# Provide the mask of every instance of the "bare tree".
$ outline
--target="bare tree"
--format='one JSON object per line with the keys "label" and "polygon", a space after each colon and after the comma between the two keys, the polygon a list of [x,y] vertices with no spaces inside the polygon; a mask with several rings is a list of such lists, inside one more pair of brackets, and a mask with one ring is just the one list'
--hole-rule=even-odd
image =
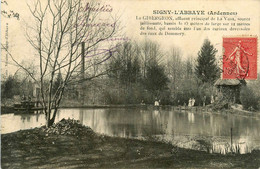
{"label": "bare tree", "polygon": [[[95,65],[101,65],[111,57],[117,46],[109,43],[108,39],[114,36],[116,36],[119,31],[119,22],[117,16],[113,17],[112,15],[113,7],[109,5],[102,5],[101,3],[89,2],[83,2],[79,0],[48,0],[44,1],[38,0],[32,5],[27,5],[33,17],[34,23],[26,26],[27,29],[26,34],[28,41],[35,50],[39,59],[39,74],[36,76],[31,75],[29,70],[17,62],[12,58],[15,62],[27,72],[39,85],[41,93],[42,104],[46,118],[46,126],[49,127],[54,123],[57,112],[64,93],[65,87],[69,84],[80,84],[87,80],[89,80],[100,76],[106,74],[107,70],[98,68],[100,69],[97,70]],[[54,88],[55,79],[61,71],[62,76],[62,80],[59,85]],[[48,85],[45,84],[47,80]]]}
{"label": "bare tree", "polygon": [[179,82],[182,77],[183,73],[183,63],[181,59],[182,55],[182,54],[180,49],[176,47],[172,47],[168,55],[166,66],[167,70],[167,74],[173,85],[173,90],[176,90],[176,86]]}
{"label": "bare tree", "polygon": [[146,76],[146,71],[148,66],[152,64],[158,63],[158,64],[162,62],[163,54],[161,50],[160,49],[160,45],[155,42],[149,40],[145,40],[140,46],[141,46],[140,49],[141,60],[142,68],[142,72],[144,79]]}

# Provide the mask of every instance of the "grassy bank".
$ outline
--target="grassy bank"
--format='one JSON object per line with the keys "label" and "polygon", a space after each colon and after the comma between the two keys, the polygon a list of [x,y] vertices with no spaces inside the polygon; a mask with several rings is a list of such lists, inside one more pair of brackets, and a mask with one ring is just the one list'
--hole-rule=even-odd
{"label": "grassy bank", "polygon": [[98,168],[256,168],[260,167],[260,151],[254,151],[248,154],[239,155],[227,154],[229,155],[209,154],[205,152],[198,151],[179,148],[166,143],[151,141],[145,141],[121,138],[109,137],[97,134],[87,127],[82,126],[74,121],[63,121],[48,129],[44,127],[7,134],[2,135],[1,145],[2,157],[2,168],[89,168],[93,167]]}

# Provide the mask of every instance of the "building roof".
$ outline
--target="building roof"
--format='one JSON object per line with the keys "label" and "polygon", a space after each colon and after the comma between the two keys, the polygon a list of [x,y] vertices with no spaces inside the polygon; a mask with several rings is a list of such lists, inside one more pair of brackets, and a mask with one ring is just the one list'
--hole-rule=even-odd
{"label": "building roof", "polygon": [[219,79],[215,82],[215,86],[235,86],[240,85],[240,81],[236,79]]}

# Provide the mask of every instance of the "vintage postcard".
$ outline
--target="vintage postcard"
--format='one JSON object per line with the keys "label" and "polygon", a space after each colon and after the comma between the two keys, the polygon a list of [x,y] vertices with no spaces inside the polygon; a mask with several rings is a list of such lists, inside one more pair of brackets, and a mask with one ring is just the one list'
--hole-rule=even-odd
{"label": "vintage postcard", "polygon": [[225,0],[80,0],[1,0],[1,143],[1,168],[211,168],[260,168],[260,69],[259,47],[260,25],[260,1],[256,0]]}

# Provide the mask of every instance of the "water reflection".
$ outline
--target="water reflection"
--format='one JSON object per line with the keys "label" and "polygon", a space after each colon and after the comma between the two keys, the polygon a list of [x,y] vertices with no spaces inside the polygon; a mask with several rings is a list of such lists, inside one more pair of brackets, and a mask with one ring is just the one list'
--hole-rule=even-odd
{"label": "water reflection", "polygon": [[45,118],[43,114],[23,114],[19,115],[9,114],[3,114],[5,115],[1,115],[1,134],[9,133],[12,132],[20,130],[33,128],[41,126],[45,124]]}
{"label": "water reflection", "polygon": [[190,123],[194,123],[195,122],[194,113],[190,112],[188,112],[188,120]]}
{"label": "water reflection", "polygon": [[[240,149],[240,153],[246,152],[250,149],[257,147],[260,147],[260,120],[256,118],[239,116],[228,114],[229,115],[224,115],[196,112],[179,112],[170,110],[158,109],[116,109],[110,108],[112,109],[62,109],[57,113],[56,122],[60,121],[63,118],[71,118],[79,120],[84,125],[89,126],[96,132],[112,136],[127,137],[144,138],[154,136],[163,136],[163,138],[169,141],[186,136],[196,136],[205,137],[216,138],[220,139],[212,144],[212,150],[217,151],[225,151],[229,149],[228,147],[230,142],[230,128],[233,127],[233,136],[234,144],[232,149],[235,150],[239,144]],[[1,133],[8,133],[23,129],[38,127],[45,124],[45,118],[43,114],[37,114],[29,115],[23,114],[19,115],[9,114],[1,115]]]}

